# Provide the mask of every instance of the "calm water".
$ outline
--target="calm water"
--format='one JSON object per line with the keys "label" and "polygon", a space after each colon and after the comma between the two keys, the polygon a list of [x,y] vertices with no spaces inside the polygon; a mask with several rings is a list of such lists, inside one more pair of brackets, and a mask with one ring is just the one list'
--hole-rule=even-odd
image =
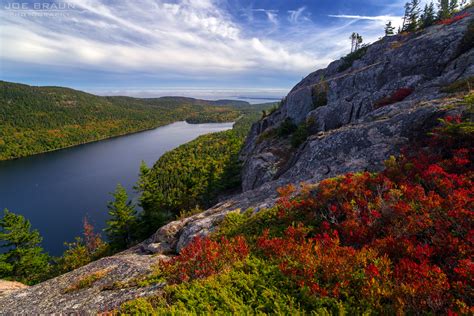
{"label": "calm water", "polygon": [[39,230],[44,238],[43,246],[50,254],[59,255],[64,251],[64,241],[72,241],[81,234],[83,216],[87,216],[98,229],[102,229],[107,218],[106,202],[111,199],[110,194],[119,182],[125,187],[132,198],[138,198],[132,189],[138,178],[139,166],[142,159],[150,167],[164,153],[201,135],[232,128],[232,123],[212,124],[188,124],[184,122],[177,122],[154,130],[107,140],[63,150],[0,163],[0,210],[7,208],[11,211],[23,215],[31,221],[33,227]]}

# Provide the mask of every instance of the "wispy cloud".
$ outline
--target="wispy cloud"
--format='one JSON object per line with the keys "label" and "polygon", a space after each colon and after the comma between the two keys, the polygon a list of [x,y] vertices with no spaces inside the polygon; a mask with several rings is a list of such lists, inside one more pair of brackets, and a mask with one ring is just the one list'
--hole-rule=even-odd
{"label": "wispy cloud", "polygon": [[[10,79],[16,72],[24,74],[28,71],[21,65],[33,65],[50,77],[54,77],[51,69],[61,69],[53,74],[62,73],[64,77],[73,77],[78,68],[82,73],[90,73],[90,81],[94,82],[94,74],[99,72],[116,74],[115,78],[141,78],[157,83],[186,81],[186,86],[221,84],[264,87],[290,87],[301,77],[317,68],[326,66],[332,60],[346,53],[349,46],[347,37],[355,28],[369,41],[377,39],[383,31],[383,24],[390,19],[395,23],[398,17],[390,12],[383,12],[373,16],[337,14],[329,15],[336,23],[316,23],[323,15],[316,16],[308,6],[291,7],[291,3],[285,2],[285,6],[279,9],[258,6],[240,7],[237,2],[233,2],[235,11],[228,8],[225,1],[201,0],[138,0],[132,1],[116,0],[112,2],[105,0],[68,0],[77,8],[66,16],[49,17],[12,15],[8,10],[0,8],[2,21],[0,57]],[[137,80],[130,79],[130,86]]]}
{"label": "wispy cloud", "polygon": [[301,20],[305,21],[309,21],[309,17],[306,15],[305,14],[306,7],[304,6],[302,7],[301,7],[296,10],[288,10],[289,16],[288,18],[290,22],[295,24],[300,22]]}
{"label": "wispy cloud", "polygon": [[[228,15],[209,1],[184,1],[174,4],[142,0],[131,3],[123,2],[121,8],[109,7],[98,1],[72,0],[75,5],[86,13],[80,16],[76,16],[72,23],[66,19],[54,22],[48,19],[40,19],[30,20],[19,17],[6,17],[1,34],[4,48],[1,52],[1,57],[7,60],[30,61],[48,63],[73,63],[105,68],[112,70],[119,66],[123,68],[155,71],[180,69],[188,73],[229,73],[260,69],[273,69],[277,67],[291,71],[300,71],[316,65],[309,54],[292,50],[274,41],[242,36],[241,30]],[[276,11],[264,11],[270,21],[276,22]],[[75,29],[84,31],[78,33]]]}
{"label": "wispy cloud", "polygon": [[346,19],[363,20],[382,21],[396,20],[400,19],[400,17],[392,16],[388,16],[384,15],[380,16],[371,16],[351,15],[328,15],[329,17]]}
{"label": "wispy cloud", "polygon": [[257,9],[256,9],[252,9],[253,12],[259,12],[264,13],[267,17],[269,22],[270,22],[276,25],[278,24],[278,10]]}

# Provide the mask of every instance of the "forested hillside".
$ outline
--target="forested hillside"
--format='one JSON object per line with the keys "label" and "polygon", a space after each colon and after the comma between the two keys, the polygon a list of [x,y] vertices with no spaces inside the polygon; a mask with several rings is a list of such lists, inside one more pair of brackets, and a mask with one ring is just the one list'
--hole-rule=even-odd
{"label": "forested hillside", "polygon": [[[191,122],[224,122],[233,121],[241,115],[241,111],[225,105],[225,101],[208,101],[184,98],[171,98],[141,99],[126,97],[101,97],[67,88],[55,87],[37,87],[0,81],[0,160],[16,158],[98,140],[153,128],[177,121],[184,120]],[[236,102],[239,107],[243,106],[242,102]]]}
{"label": "forested hillside", "polygon": [[146,237],[159,227],[177,216],[180,212],[201,209],[209,207],[216,203],[218,196],[236,188],[240,188],[240,175],[241,167],[238,159],[238,155],[252,123],[258,120],[261,114],[255,110],[247,110],[231,130],[202,136],[167,153],[161,157],[151,169],[142,166],[140,179],[137,188],[141,194],[140,199],[144,211],[142,215],[143,219],[141,227],[144,231],[143,236]]}

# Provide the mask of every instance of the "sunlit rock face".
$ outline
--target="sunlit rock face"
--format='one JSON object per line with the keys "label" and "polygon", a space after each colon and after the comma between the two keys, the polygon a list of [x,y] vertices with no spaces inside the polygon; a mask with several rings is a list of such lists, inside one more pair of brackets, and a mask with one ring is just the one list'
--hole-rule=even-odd
{"label": "sunlit rock face", "polygon": [[[358,170],[377,170],[383,160],[396,153],[409,139],[436,123],[435,118],[441,114],[436,106],[430,106],[422,102],[440,98],[444,96],[440,88],[460,79],[474,76],[474,52],[471,46],[461,48],[461,43],[467,31],[467,25],[473,20],[471,11],[471,16],[450,25],[437,25],[416,33],[386,37],[368,47],[365,54],[348,68],[341,71],[343,61],[339,60],[332,63],[326,68],[310,74],[294,87],[282,103],[281,108],[254,125],[241,156],[245,166],[242,173],[243,191],[252,190],[270,181],[288,179],[316,181],[325,177]],[[288,154],[281,155],[276,148],[282,148],[282,140],[277,137],[266,137],[272,129],[277,129],[287,119],[298,125],[306,122],[310,135],[306,143],[297,148],[290,148]],[[381,107],[381,101],[405,90],[410,91],[409,95],[401,101]],[[318,102],[315,95],[323,87],[326,93],[324,105]]]}

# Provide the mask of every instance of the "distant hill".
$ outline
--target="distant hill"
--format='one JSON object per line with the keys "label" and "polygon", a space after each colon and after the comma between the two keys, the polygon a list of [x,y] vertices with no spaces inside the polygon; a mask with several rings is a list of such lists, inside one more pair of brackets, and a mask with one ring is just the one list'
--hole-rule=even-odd
{"label": "distant hill", "polygon": [[186,97],[174,96],[167,96],[158,98],[152,100],[171,102],[185,103],[189,104],[198,105],[223,106],[242,107],[247,107],[251,106],[249,102],[236,100],[229,100],[225,99],[219,100],[205,100]]}
{"label": "distant hill", "polygon": [[244,109],[253,107],[247,102],[227,100],[211,101],[180,97],[169,97],[144,99],[118,96],[103,97],[64,87],[38,87],[15,83],[0,81],[0,160],[11,159],[49,151],[107,138],[145,130],[183,120],[194,123],[215,122],[230,122],[239,117]]}

